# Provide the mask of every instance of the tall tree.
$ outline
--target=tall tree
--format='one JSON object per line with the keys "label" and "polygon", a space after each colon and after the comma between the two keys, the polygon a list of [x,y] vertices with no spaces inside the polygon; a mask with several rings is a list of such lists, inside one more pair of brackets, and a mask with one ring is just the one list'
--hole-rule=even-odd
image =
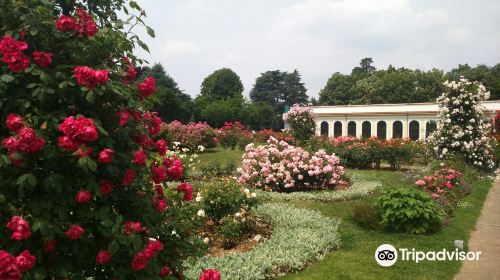
{"label": "tall tree", "polygon": [[372,64],[374,62],[372,58],[363,58],[360,62],[360,66],[353,69],[351,74],[354,76],[360,76],[365,77],[370,75],[374,73],[376,69]]}
{"label": "tall tree", "polygon": [[356,98],[354,89],[353,91],[354,79],[349,75],[344,75],[336,71],[329,79],[325,87],[320,91],[319,96],[319,103],[322,105],[342,105],[349,104]]}
{"label": "tall tree", "polygon": [[283,72],[277,70],[273,71],[269,71],[262,73],[260,77],[257,78],[254,86],[250,93],[250,99],[256,103],[266,103],[273,107],[276,113],[281,114],[284,110],[286,104],[290,106],[296,103],[300,104],[304,104],[308,102],[308,98],[304,84],[301,81],[300,73],[296,70],[291,73]]}
{"label": "tall tree", "polygon": [[213,73],[206,77],[202,83],[201,88],[200,95],[207,97],[212,100],[219,100],[239,96],[241,96],[244,89],[241,81],[239,76],[235,72],[228,68],[223,68],[213,72]]}

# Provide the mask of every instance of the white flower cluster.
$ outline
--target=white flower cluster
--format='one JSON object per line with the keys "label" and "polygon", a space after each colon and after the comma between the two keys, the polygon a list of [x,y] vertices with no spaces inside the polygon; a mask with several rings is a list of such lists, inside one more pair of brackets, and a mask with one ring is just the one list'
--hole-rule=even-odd
{"label": "white flower cluster", "polygon": [[440,109],[439,114],[439,120],[436,132],[429,137],[429,141],[434,144],[434,149],[439,158],[446,158],[452,154],[461,156],[466,161],[481,169],[492,169],[494,165],[490,135],[492,127],[491,120],[491,115],[481,103],[489,98],[490,94],[482,84],[478,82],[472,82],[462,77],[457,81],[445,81],[445,91],[437,100]]}

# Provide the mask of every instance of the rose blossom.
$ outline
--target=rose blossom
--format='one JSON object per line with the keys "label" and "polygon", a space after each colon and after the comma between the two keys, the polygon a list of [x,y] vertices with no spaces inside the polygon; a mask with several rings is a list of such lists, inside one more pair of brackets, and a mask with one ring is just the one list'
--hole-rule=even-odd
{"label": "rose blossom", "polygon": [[128,235],[132,234],[136,232],[141,232],[143,228],[142,227],[140,222],[136,222],[128,221],[124,223],[124,233]]}
{"label": "rose blossom", "polygon": [[97,255],[95,260],[97,265],[103,265],[109,262],[111,258],[111,254],[106,250],[100,250]]}
{"label": "rose blossom", "polygon": [[75,197],[75,201],[78,203],[82,204],[90,202],[91,198],[92,200],[92,195],[90,191],[85,191],[81,190],[83,191],[79,191]]}
{"label": "rose blossom", "polygon": [[151,95],[156,91],[156,82],[154,77],[147,77],[140,85],[139,83],[138,89],[140,93],[140,98],[143,99],[150,96]]}
{"label": "rose blossom", "polygon": [[17,256],[15,260],[16,264],[21,271],[24,272],[32,269],[36,262],[36,257],[30,254],[31,253],[27,250],[24,250],[21,254]]}
{"label": "rose blossom", "polygon": [[40,52],[36,51],[32,53],[32,54],[35,61],[40,67],[45,68],[49,66],[52,62],[52,53],[48,52]]}
{"label": "rose blossom", "polygon": [[167,173],[164,168],[163,166],[157,166],[153,165],[151,168],[152,174],[153,174],[153,178],[152,179],[154,183],[159,184],[167,180]]}
{"label": "rose blossom", "polygon": [[8,115],[7,116],[5,123],[7,127],[9,130],[14,132],[18,131],[22,128],[24,127],[23,119],[20,115],[12,113]]}
{"label": "rose blossom", "polygon": [[134,271],[136,272],[142,270],[147,267],[149,260],[149,258],[142,252],[138,252],[134,257],[131,262],[131,266],[133,270]]}
{"label": "rose blossom", "polygon": [[113,157],[114,151],[115,150],[107,148],[103,150],[102,150],[99,155],[98,162],[103,164],[107,164],[112,162],[113,161]]}
{"label": "rose blossom", "polygon": [[220,280],[220,274],[217,270],[211,269],[205,269],[203,273],[200,277],[199,280]]}
{"label": "rose blossom", "polygon": [[74,18],[69,16],[63,15],[61,15],[57,21],[56,24],[56,28],[60,31],[71,31],[75,28],[76,24],[76,22]]}
{"label": "rose blossom", "polygon": [[165,265],[161,268],[160,273],[160,277],[165,277],[171,274],[171,270],[169,266],[167,265]]}
{"label": "rose blossom", "polygon": [[134,151],[132,163],[139,165],[145,165],[145,164],[147,157],[146,153],[142,150],[140,150],[135,152]]}
{"label": "rose blossom", "polygon": [[0,40],[0,53],[4,54],[7,53],[18,53],[27,49],[29,45],[25,42],[21,41],[17,41],[11,36],[6,35],[2,37],[2,40]]}
{"label": "rose blossom", "polygon": [[28,222],[20,217],[21,216],[13,216],[9,222],[7,224],[7,228],[12,231],[11,239],[14,240],[20,240],[27,239],[32,236],[31,235],[31,228]]}
{"label": "rose blossom", "polygon": [[127,169],[124,174],[122,181],[122,185],[126,186],[132,184],[133,180],[134,181],[137,174],[135,170],[131,169]]}
{"label": "rose blossom", "polygon": [[161,155],[165,155],[167,151],[167,144],[165,140],[164,139],[160,139],[155,143],[155,147],[159,154]]}
{"label": "rose blossom", "polygon": [[71,225],[69,229],[67,230],[66,235],[69,238],[73,240],[79,239],[84,233],[85,231],[85,229],[77,225]]}
{"label": "rose blossom", "polygon": [[22,53],[5,53],[4,55],[3,53],[2,61],[7,64],[9,68],[12,72],[16,73],[20,72],[29,67],[30,62],[28,57]]}
{"label": "rose blossom", "polygon": [[113,187],[111,182],[106,180],[102,180],[104,181],[100,181],[99,186],[100,190],[100,194],[103,196],[105,196],[110,193],[112,192]]}
{"label": "rose blossom", "polygon": [[117,114],[119,117],[119,125],[122,126],[127,123],[131,115],[131,113],[126,109],[124,109],[117,112]]}

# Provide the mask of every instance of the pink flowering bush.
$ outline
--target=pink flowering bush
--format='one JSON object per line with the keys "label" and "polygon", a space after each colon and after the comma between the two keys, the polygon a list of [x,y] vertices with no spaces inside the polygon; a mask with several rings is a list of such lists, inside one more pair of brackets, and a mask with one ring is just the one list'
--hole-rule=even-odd
{"label": "pink flowering bush", "polygon": [[267,141],[271,136],[275,138],[280,141],[284,141],[288,143],[293,143],[294,139],[290,132],[287,131],[283,132],[277,132],[270,129],[265,129],[258,131],[254,136],[254,141],[260,142],[263,143]]}
{"label": "pink flowering bush", "polygon": [[314,134],[316,129],[316,125],[311,107],[303,107],[298,104],[294,104],[290,110],[287,114],[287,120],[290,126],[291,132],[293,136],[297,141],[302,142],[310,139]]}
{"label": "pink flowering bush", "polygon": [[344,173],[344,168],[339,165],[340,159],[333,154],[329,154],[322,150],[312,153],[310,153],[299,147],[292,146],[285,142],[272,137],[267,141],[267,145],[255,147],[251,143],[247,146],[244,153],[242,166],[238,180],[242,184],[246,184],[255,188],[259,188],[270,191],[287,192],[318,189],[332,188],[342,181],[341,177]]}
{"label": "pink flowering bush", "polygon": [[167,141],[171,143],[176,142],[180,142],[180,146],[190,149],[190,151],[194,151],[199,150],[198,146],[202,146],[205,148],[212,148],[216,146],[216,133],[214,129],[204,122],[191,122],[187,124],[183,124],[178,121],[174,121],[167,124],[162,125],[162,133]]}
{"label": "pink flowering bush", "polygon": [[253,135],[251,131],[247,130],[245,126],[239,122],[225,122],[223,127],[219,128],[217,132],[217,137],[221,145],[226,149],[230,149],[234,150],[237,146],[244,150],[245,146],[253,141]]}
{"label": "pink flowering bush", "polygon": [[[0,279],[160,279],[167,276],[183,279],[185,258],[200,255],[203,245],[196,233],[203,223],[197,214],[199,207],[193,200],[193,189],[189,183],[183,181],[186,167],[179,154],[167,149],[168,143],[160,134],[162,120],[155,113],[142,111],[144,100],[155,93],[156,85],[153,77],[136,80],[135,66],[143,62],[132,54],[135,46],[147,47],[137,36],[125,31],[143,21],[144,11],[133,1],[48,1],[4,0],[0,12],[0,168]],[[117,20],[126,13],[128,20]],[[147,32],[154,35],[153,30],[148,27]]]}
{"label": "pink flowering bush", "polygon": [[458,171],[445,166],[435,171],[431,176],[425,176],[421,179],[416,181],[415,184],[420,187],[423,191],[428,192],[431,196],[431,197],[437,201],[449,212],[450,209],[457,207],[460,200],[462,196],[461,181],[463,174]]}

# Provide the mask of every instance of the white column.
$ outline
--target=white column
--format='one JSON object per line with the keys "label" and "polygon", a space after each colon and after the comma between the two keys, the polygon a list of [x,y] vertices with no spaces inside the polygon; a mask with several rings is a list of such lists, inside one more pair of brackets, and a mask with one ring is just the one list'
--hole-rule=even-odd
{"label": "white column", "polygon": [[333,127],[334,121],[328,121],[328,137],[331,137],[329,138],[333,137],[333,132],[334,134],[333,130],[334,126]]}
{"label": "white column", "polygon": [[322,121],[320,120],[318,120],[316,124],[316,133],[314,133],[318,136],[322,135],[321,134],[321,125]]}
{"label": "white column", "polygon": [[374,121],[371,121],[371,136],[377,136],[377,128],[378,120]]}
{"label": "white column", "polygon": [[419,140],[425,140],[426,129],[426,125],[427,121],[425,120],[420,120],[419,123],[419,129],[420,131],[419,136]]}
{"label": "white column", "polygon": [[361,139],[362,133],[362,122],[364,121],[355,121],[356,123],[356,138]]}
{"label": "white column", "polygon": [[403,134],[403,138],[405,138],[409,137],[409,121],[408,119],[404,119],[403,121],[402,119]]}
{"label": "white column", "polygon": [[341,121],[342,125],[342,131],[341,135],[343,136],[347,136],[347,121],[343,120]]}
{"label": "white column", "polygon": [[392,139],[393,133],[393,122],[395,121],[386,121],[387,124],[386,137],[387,140]]}

